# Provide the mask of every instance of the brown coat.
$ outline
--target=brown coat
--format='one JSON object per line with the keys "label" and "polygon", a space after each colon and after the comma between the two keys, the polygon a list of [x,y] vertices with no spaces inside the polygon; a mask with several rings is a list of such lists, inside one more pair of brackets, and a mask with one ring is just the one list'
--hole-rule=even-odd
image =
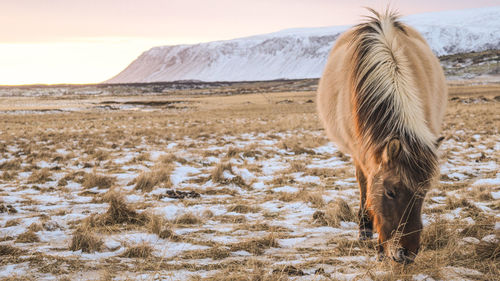
{"label": "brown coat", "polygon": [[[317,97],[318,111],[329,138],[336,143],[340,150],[351,155],[355,161],[363,166],[363,158],[361,154],[360,141],[357,137],[354,119],[351,86],[352,81],[350,73],[353,66],[354,48],[349,44],[353,39],[353,30],[351,29],[339,37],[330,53],[323,75],[320,80]],[[435,138],[439,137],[447,99],[447,88],[443,72],[439,62],[422,36],[412,28],[405,26],[406,35],[398,31],[394,39],[399,43],[413,75],[418,94],[422,102],[426,124]],[[367,173],[369,169],[363,168]]]}

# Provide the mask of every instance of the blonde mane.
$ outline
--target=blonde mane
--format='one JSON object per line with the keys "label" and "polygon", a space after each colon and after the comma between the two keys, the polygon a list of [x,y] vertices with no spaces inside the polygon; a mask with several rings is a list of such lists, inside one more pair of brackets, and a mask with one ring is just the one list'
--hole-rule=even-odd
{"label": "blonde mane", "polygon": [[381,162],[384,147],[392,138],[398,138],[402,145],[402,150],[397,167],[406,186],[416,189],[433,176],[437,168],[437,158],[435,148],[435,137],[430,130],[426,122],[422,107],[422,102],[419,98],[415,81],[407,59],[398,41],[398,36],[406,36],[405,25],[399,22],[397,14],[393,12],[387,12],[380,14],[371,9],[374,16],[368,17],[368,21],[358,25],[354,28],[352,40],[350,44],[354,49],[353,66],[351,76],[351,87],[353,110],[358,137],[361,141],[362,150]]}

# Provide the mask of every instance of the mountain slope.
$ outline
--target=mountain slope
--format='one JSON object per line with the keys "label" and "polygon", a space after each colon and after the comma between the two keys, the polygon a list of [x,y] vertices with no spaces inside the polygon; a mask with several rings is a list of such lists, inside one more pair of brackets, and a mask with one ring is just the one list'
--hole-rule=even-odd
{"label": "mountain slope", "polygon": [[[330,49],[338,36],[350,26],[335,26],[333,27],[290,29],[273,33],[225,41],[220,41],[190,45],[165,46],[152,48],[142,54],[120,73],[105,83],[113,83],[154,82],[183,80],[222,81],[238,81],[310,78],[320,77]],[[402,21],[417,29],[428,41],[435,54],[439,56],[467,52],[500,49],[500,6],[485,8],[428,13],[403,17]]]}

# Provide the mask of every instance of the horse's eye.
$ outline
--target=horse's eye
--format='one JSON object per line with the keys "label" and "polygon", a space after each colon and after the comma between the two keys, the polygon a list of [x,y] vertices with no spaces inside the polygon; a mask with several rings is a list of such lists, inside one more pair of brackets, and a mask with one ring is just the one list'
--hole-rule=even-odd
{"label": "horse's eye", "polygon": [[388,198],[393,199],[396,197],[395,193],[393,191],[387,190],[386,189],[385,193]]}

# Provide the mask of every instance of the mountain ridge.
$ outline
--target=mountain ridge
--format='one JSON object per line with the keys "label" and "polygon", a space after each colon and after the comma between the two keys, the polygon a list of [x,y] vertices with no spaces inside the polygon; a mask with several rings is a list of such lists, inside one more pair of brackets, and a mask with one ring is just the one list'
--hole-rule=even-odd
{"label": "mountain ridge", "polygon": [[[103,83],[139,83],[187,80],[216,81],[243,81],[312,78],[317,78],[321,76],[328,54],[336,38],[351,26],[340,26],[286,29],[272,33],[234,39],[195,44],[190,44],[154,47],[144,52],[126,68],[118,74]],[[449,55],[463,52],[482,51],[490,49],[500,49],[500,6],[453,11],[436,12],[406,16],[401,18],[403,22],[417,29],[426,39],[436,55]]]}

